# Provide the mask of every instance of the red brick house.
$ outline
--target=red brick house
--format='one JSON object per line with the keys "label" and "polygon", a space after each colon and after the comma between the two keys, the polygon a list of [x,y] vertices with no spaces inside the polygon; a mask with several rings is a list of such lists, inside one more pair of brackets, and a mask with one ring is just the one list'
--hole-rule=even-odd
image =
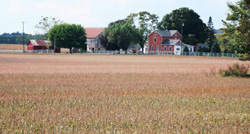
{"label": "red brick house", "polygon": [[177,30],[156,30],[150,34],[149,37],[148,52],[151,53],[155,53],[159,52],[166,53],[173,53],[173,54],[178,52],[179,51],[180,53],[181,44],[182,44],[181,40],[182,36]]}
{"label": "red brick house", "polygon": [[30,40],[27,45],[27,49],[30,50],[47,50],[48,48],[47,47],[49,46],[50,42],[49,41],[39,40]]}

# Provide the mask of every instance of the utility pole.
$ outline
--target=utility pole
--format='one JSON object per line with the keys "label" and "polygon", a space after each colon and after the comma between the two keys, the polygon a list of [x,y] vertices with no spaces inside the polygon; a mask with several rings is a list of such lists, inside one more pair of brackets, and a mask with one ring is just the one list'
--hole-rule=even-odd
{"label": "utility pole", "polygon": [[56,36],[54,36],[54,54],[56,51]]}
{"label": "utility pole", "polygon": [[23,26],[23,54],[25,52],[24,43],[24,22],[22,22]]}
{"label": "utility pole", "polygon": [[181,36],[182,34],[181,43],[181,53],[182,55],[182,51],[183,41],[183,31],[184,23],[185,19],[179,19],[181,22]]}

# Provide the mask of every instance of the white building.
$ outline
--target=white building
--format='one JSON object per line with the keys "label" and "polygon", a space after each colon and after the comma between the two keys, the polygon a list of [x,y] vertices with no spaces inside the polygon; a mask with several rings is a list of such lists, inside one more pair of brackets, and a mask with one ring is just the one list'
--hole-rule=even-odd
{"label": "white building", "polygon": [[85,28],[87,39],[87,43],[86,41],[87,47],[87,51],[89,51],[93,52],[97,50],[105,50],[105,48],[101,45],[100,40],[101,39],[99,39],[102,34],[102,32],[103,32],[105,28]]}

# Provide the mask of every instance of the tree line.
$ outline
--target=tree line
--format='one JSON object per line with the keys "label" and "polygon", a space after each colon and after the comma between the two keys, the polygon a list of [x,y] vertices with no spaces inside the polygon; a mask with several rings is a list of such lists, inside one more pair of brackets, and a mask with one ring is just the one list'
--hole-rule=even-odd
{"label": "tree line", "polygon": [[27,44],[29,40],[34,39],[39,40],[43,40],[47,39],[45,38],[41,35],[33,35],[24,33],[24,37],[22,33],[18,32],[15,32],[11,33],[4,33],[1,35],[0,36],[0,44],[24,44],[22,43]]}
{"label": "tree line", "polygon": [[[199,43],[205,43],[208,45],[208,49],[201,49],[197,51],[218,52],[218,53],[222,52],[221,47],[223,48],[223,52],[233,52],[238,54],[240,60],[250,60],[250,0],[240,0],[235,4],[229,3],[228,5],[230,12],[227,17],[222,23],[227,27],[222,30],[226,33],[222,35],[215,35],[213,26],[212,17],[210,17],[208,23],[206,24],[201,20],[199,15],[193,10],[188,8],[181,8],[174,10],[170,13],[165,15],[162,20],[163,21],[158,22],[158,16],[145,11],[144,12],[134,13],[131,14],[125,18],[111,23],[105,29],[100,39],[103,46],[108,50],[118,50],[122,49],[126,51],[131,43],[138,44],[141,46],[142,50],[148,39],[148,35],[155,29],[160,29],[165,30],[165,29],[181,31],[183,40],[186,44],[195,45]],[[82,36],[78,36],[77,39],[82,38],[83,41],[87,37],[83,34]],[[53,38],[49,39],[53,42]],[[81,32],[86,34],[85,32]]]}
{"label": "tree line", "polygon": [[[159,17],[157,15],[146,12],[133,13],[128,16],[125,19],[110,23],[108,27],[104,30],[104,34],[101,38],[101,42],[107,50],[118,50],[121,48],[115,41],[110,39],[116,34],[110,34],[115,32],[111,29],[118,29],[122,23],[124,24],[133,26],[136,29],[135,32],[129,34],[133,35],[133,40],[131,43],[139,44],[143,51],[144,46],[147,42],[149,34],[153,32],[153,30],[157,29],[164,30],[166,29],[171,30],[177,30],[182,33],[184,43],[196,46],[199,43],[204,43],[208,44],[209,48],[208,49],[204,48],[199,48],[198,52],[209,52],[220,53],[221,51],[220,46],[219,48],[219,43],[216,39],[214,31],[215,31],[213,26],[212,17],[210,17],[207,25],[201,20],[199,15],[193,10],[188,8],[178,8],[180,9],[173,10],[170,14],[166,14],[160,22],[158,20]],[[129,35],[124,33],[123,37]],[[128,43],[124,50],[130,45]],[[120,22],[120,25],[116,25],[113,25]]]}
{"label": "tree line", "polygon": [[[207,24],[206,24],[201,20],[199,14],[193,10],[185,7],[174,10],[170,13],[165,15],[161,21],[158,21],[158,16],[145,11],[128,15],[126,18],[112,22],[105,29],[100,39],[103,46],[108,50],[118,50],[122,49],[126,52],[130,44],[139,44],[143,50],[145,44],[147,44],[148,36],[153,30],[157,29],[166,30],[164,29],[173,30],[177,30],[182,33],[183,41],[185,44],[196,45],[199,43],[205,43],[208,45],[208,49],[199,49],[200,52],[221,52],[223,47],[223,52],[234,52],[243,60],[250,60],[250,4],[249,0],[240,0],[235,4],[229,3],[228,5],[230,12],[222,23],[227,27],[222,30],[226,33],[224,34],[215,36],[212,18],[211,16]],[[63,23],[63,22],[54,18],[43,17],[36,27],[44,30],[43,36],[58,47],[62,47],[72,49],[73,47],[86,49],[86,33],[83,26],[79,25]],[[14,33],[10,34],[4,34],[0,36],[0,43],[17,44],[22,43],[22,35],[19,33]],[[25,42],[29,39],[42,39],[41,36],[31,35],[25,34]]]}

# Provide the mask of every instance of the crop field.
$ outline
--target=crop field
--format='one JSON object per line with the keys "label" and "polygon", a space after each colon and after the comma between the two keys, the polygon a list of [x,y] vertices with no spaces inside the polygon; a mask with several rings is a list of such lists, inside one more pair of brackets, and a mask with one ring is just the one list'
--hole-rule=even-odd
{"label": "crop field", "polygon": [[[0,50],[23,50],[23,45],[21,44],[0,44]],[[24,48],[26,50],[27,50],[27,46],[25,43]]]}
{"label": "crop field", "polygon": [[244,78],[222,77],[216,74],[218,70],[234,63],[245,64],[250,64],[250,62],[243,62],[230,58],[166,56],[124,55],[112,55],[48,54],[0,54],[0,133],[250,133],[250,78]]}

